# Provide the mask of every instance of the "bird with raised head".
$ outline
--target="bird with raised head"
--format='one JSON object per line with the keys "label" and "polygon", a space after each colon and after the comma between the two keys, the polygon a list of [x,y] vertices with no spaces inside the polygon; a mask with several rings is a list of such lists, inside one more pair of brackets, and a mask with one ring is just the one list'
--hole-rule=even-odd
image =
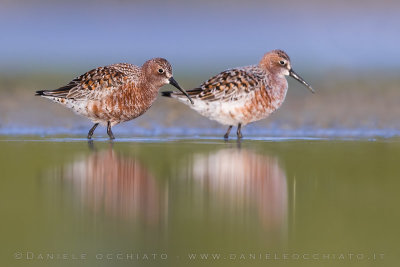
{"label": "bird with raised head", "polygon": [[[229,126],[224,138],[228,138],[231,130],[233,126],[237,126],[237,134],[238,138],[242,138],[241,127],[255,121],[263,119],[267,117],[281,106],[285,99],[288,87],[288,84],[285,76],[289,75],[307,87],[310,91],[314,93],[314,91],[310,85],[293,70],[289,56],[283,50],[272,50],[264,55],[260,62],[256,65],[234,68],[222,72],[212,77],[203,83],[197,88],[187,91],[194,103],[190,107],[209,119],[214,120],[224,125]],[[175,98],[184,103],[189,104],[182,93],[168,91],[162,93],[163,96]]]}

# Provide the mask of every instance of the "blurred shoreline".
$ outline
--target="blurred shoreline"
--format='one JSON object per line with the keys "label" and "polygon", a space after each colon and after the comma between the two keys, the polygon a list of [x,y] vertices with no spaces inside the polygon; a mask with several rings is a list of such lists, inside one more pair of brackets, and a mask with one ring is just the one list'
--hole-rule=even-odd
{"label": "blurred shoreline", "polygon": [[[329,72],[319,76],[301,75],[316,88],[317,93],[313,95],[296,82],[289,78],[289,89],[287,97],[282,107],[268,118],[244,127],[244,136],[290,136],[297,137],[301,136],[318,137],[390,137],[400,135],[400,107],[398,103],[400,96],[400,77],[383,73],[376,75],[365,73],[359,76],[346,75],[342,73]],[[56,88],[74,77],[67,74],[42,73],[8,76],[0,75],[0,135],[54,135],[61,134],[84,135],[91,126],[91,122],[67,109],[48,100],[34,96],[34,90]],[[201,116],[186,106],[173,100],[159,96],[153,106],[142,116],[132,121],[119,125],[115,128],[116,134],[124,136],[159,136],[163,135],[192,136],[200,135],[211,136],[222,136],[226,127]],[[194,75],[190,76],[176,75],[179,79],[179,83],[186,88],[196,87],[206,76]],[[168,90],[170,86],[165,86],[160,90]],[[106,134],[100,129],[99,136]]]}

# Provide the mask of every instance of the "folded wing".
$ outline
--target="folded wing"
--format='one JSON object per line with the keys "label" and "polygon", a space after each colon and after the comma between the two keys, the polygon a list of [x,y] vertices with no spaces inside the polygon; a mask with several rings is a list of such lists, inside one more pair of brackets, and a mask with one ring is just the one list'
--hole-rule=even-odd
{"label": "folded wing", "polygon": [[246,96],[253,91],[258,89],[265,88],[266,85],[263,82],[263,74],[255,67],[251,66],[248,67],[232,69],[222,72],[206,81],[198,88],[188,91],[190,95],[196,94],[196,97],[204,101],[234,101]]}
{"label": "folded wing", "polygon": [[[47,90],[37,91],[36,95],[78,100],[85,99],[97,99],[103,97],[115,90],[118,90],[124,84],[132,80],[133,76],[139,72],[135,69],[138,67],[128,64],[116,64],[111,66],[100,67],[87,72],[84,74],[76,78],[64,86],[54,90]],[[131,68],[130,72],[126,72],[129,68]]]}

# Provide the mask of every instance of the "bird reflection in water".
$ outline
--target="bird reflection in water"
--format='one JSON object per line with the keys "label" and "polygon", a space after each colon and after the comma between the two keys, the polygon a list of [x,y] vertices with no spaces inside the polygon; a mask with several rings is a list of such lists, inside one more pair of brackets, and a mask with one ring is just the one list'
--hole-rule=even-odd
{"label": "bird reflection in water", "polygon": [[[266,230],[286,232],[287,226],[288,199],[287,184],[285,172],[280,168],[277,158],[258,154],[251,150],[243,149],[224,149],[213,153],[207,154],[195,154],[193,158],[192,172],[193,178],[197,181],[196,185],[202,188],[199,194],[198,198],[208,198],[205,202],[209,201],[213,203],[212,208],[216,214],[226,213],[224,215],[235,214],[236,219],[244,219],[251,217],[245,214],[253,214],[252,211],[257,215],[262,226]],[[236,215],[243,214],[243,218]]]}
{"label": "bird reflection in water", "polygon": [[72,182],[74,191],[80,196],[80,203],[88,207],[96,213],[103,212],[107,215],[138,221],[142,221],[147,224],[154,225],[162,223],[167,212],[168,200],[165,193],[160,189],[155,178],[143,164],[138,160],[117,152],[111,147],[108,150],[94,151],[88,156],[84,157],[80,157],[74,162],[65,168],[63,177]]}

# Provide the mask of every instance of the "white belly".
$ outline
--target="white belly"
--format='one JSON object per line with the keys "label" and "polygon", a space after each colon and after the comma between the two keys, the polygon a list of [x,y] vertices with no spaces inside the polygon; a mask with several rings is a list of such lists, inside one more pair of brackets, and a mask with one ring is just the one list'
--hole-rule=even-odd
{"label": "white belly", "polygon": [[48,96],[44,96],[42,97],[47,98],[66,107],[71,109],[76,113],[83,116],[88,116],[87,106],[87,102],[85,101],[80,101],[78,100],[61,98]]}
{"label": "white belly", "polygon": [[[233,125],[235,126],[241,123],[244,125],[246,124],[245,119],[241,111],[246,101],[246,97],[239,100],[232,102],[224,102],[220,101],[208,102],[200,100],[193,99],[194,103],[193,105],[189,103],[187,105],[198,112],[202,115],[212,120],[214,120],[224,125]],[[186,99],[178,99],[182,101],[186,103]]]}

